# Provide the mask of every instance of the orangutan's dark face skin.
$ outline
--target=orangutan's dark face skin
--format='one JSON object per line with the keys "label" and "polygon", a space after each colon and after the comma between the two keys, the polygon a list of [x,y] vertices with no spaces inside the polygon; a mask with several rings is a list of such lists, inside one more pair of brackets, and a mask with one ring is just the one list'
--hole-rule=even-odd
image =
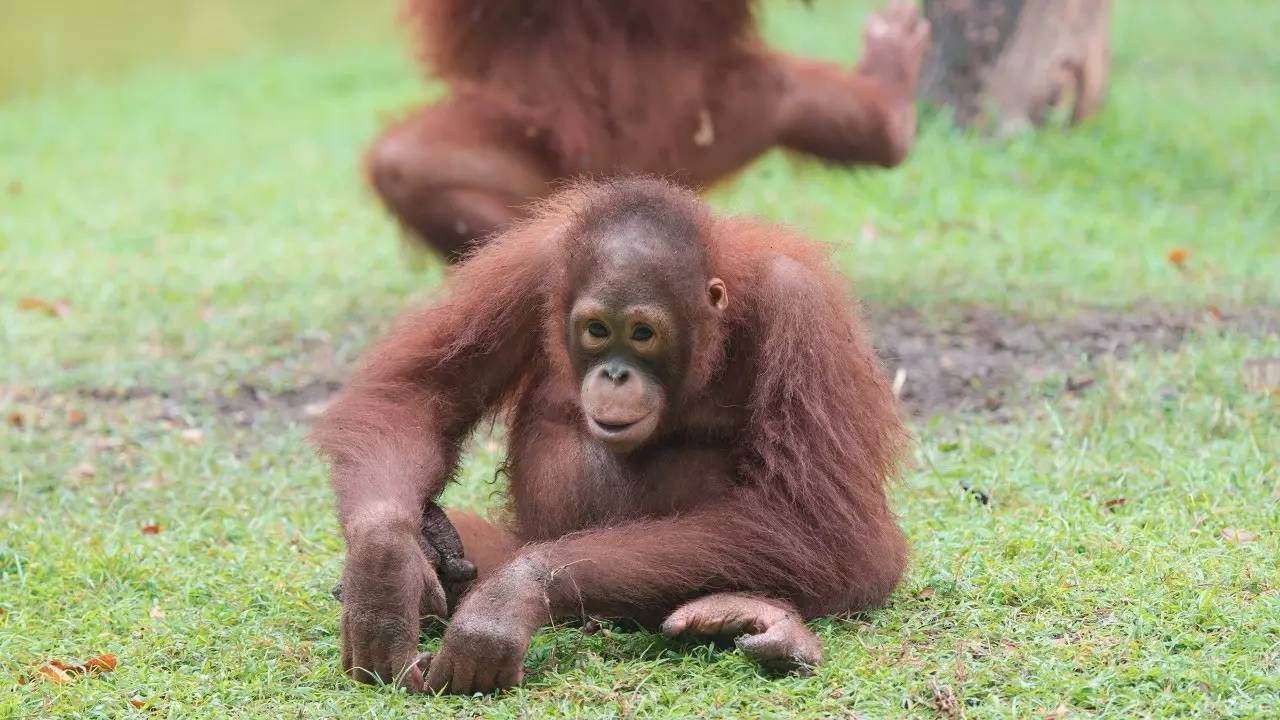
{"label": "orangutan's dark face skin", "polygon": [[[588,434],[612,452],[624,455],[646,444],[660,428],[672,389],[680,386],[690,358],[688,307],[700,304],[721,312],[727,305],[727,293],[723,281],[713,277],[704,287],[681,288],[689,298],[677,298],[678,289],[640,279],[645,276],[624,263],[605,263],[605,276],[625,271],[625,280],[603,282],[576,299],[569,315],[569,349],[580,378],[580,402]],[[631,248],[636,247],[637,238],[630,238]],[[644,264],[643,252],[636,262]]]}
{"label": "orangutan's dark face skin", "polygon": [[667,391],[659,377],[671,364],[667,351],[669,346],[679,342],[670,314],[658,307],[641,306],[613,309],[589,299],[577,304],[570,318],[576,351],[585,359],[586,370],[580,386],[580,399],[588,433],[613,452],[625,453],[643,444],[657,429],[667,402]]}

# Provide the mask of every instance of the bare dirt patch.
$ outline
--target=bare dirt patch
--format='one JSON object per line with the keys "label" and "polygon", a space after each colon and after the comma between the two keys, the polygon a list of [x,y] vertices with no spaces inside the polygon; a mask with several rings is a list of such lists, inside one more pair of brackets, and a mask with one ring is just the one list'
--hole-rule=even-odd
{"label": "bare dirt patch", "polygon": [[[1259,335],[1280,335],[1280,308],[1258,307],[1225,312],[1193,312],[1151,308],[1128,310],[1089,310],[1055,322],[1034,321],[982,307],[973,307],[941,316],[923,316],[914,308],[870,308],[868,322],[887,371],[900,385],[899,396],[909,415],[927,417],[940,413],[981,413],[1000,417],[1045,392],[1082,393],[1092,386],[1099,359],[1175,350],[1192,334],[1229,330]],[[335,347],[312,347],[295,362],[269,364],[239,381],[234,390],[213,395],[187,388],[134,387],[126,390],[86,387],[71,392],[84,404],[131,405],[139,416],[176,420],[211,410],[217,421],[237,426],[307,424],[321,413],[349,375],[355,354],[352,342],[341,342]]]}
{"label": "bare dirt patch", "polygon": [[221,397],[217,401],[218,413],[237,425],[253,425],[264,419],[272,418],[305,422],[320,415],[333,397],[342,388],[343,382],[336,376],[317,378],[295,387],[277,393],[250,383],[241,383],[235,395]]}
{"label": "bare dirt patch", "polygon": [[1093,373],[1100,358],[1176,350],[1190,334],[1228,330],[1263,335],[1280,333],[1280,308],[1251,308],[1228,312],[1213,309],[1198,313],[1147,308],[1125,311],[1092,309],[1054,323],[1034,322],[975,306],[945,320],[923,318],[915,309],[871,310],[869,316],[878,349],[889,373],[900,385],[899,397],[907,411],[916,416],[959,411],[1000,412],[1027,399],[1027,388],[1058,379],[1063,392],[1084,392],[1094,381]]}
{"label": "bare dirt patch", "polygon": [[[901,374],[900,400],[911,415],[921,417],[950,412],[1005,413],[1029,399],[1030,390],[1054,381],[1063,393],[1083,393],[1093,384],[1097,361],[1106,357],[1126,358],[1136,354],[1174,351],[1192,334],[1229,330],[1259,335],[1280,333],[1280,308],[1258,307],[1227,311],[1212,309],[1200,312],[1155,308],[1087,310],[1056,322],[1035,321],[979,306],[943,316],[924,316],[913,308],[871,309],[868,318],[877,347],[892,378]],[[219,400],[220,411],[240,424],[254,424],[266,415],[304,421],[317,415],[344,380],[347,369],[320,362],[326,371],[293,389],[277,394],[243,382],[237,395]]]}

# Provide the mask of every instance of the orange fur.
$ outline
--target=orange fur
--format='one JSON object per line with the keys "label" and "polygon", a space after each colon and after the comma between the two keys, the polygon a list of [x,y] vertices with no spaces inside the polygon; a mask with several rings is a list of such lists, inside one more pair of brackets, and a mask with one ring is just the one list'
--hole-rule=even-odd
{"label": "orange fur", "polygon": [[871,45],[857,69],[795,58],[769,49],[757,34],[750,0],[406,0],[407,15],[421,37],[422,55],[432,72],[450,86],[451,97],[414,113],[385,132],[369,150],[368,165],[371,181],[393,213],[412,231],[455,260],[472,240],[502,229],[524,215],[527,201],[548,196],[558,180],[579,176],[608,177],[623,174],[656,174],[698,189],[732,174],[775,144],[835,162],[895,165],[903,160],[914,137],[914,95],[921,52],[917,19],[903,15],[886,41]]}
{"label": "orange fur", "polygon": [[[906,546],[883,492],[907,440],[894,400],[843,280],[831,267],[821,246],[773,225],[711,216],[693,193],[654,180],[625,180],[602,184],[578,184],[556,195],[528,219],[479,249],[452,274],[448,299],[407,315],[378,347],[315,429],[315,440],[332,461],[339,516],[352,553],[366,546],[371,527],[392,526],[436,496],[453,475],[462,443],[483,416],[505,412],[509,420],[508,472],[513,500],[511,528],[489,532],[473,518],[460,525],[464,543],[485,543],[481,579],[472,594],[497,604],[518,593],[531,571],[552,615],[625,616],[652,623],[689,599],[724,590],[777,598],[806,617],[863,609],[884,602],[906,567]],[[641,221],[670,261],[665,281],[691,342],[658,432],[642,449],[620,456],[606,452],[587,436],[566,346],[565,305],[577,289],[569,280],[589,268],[603,236]],[[710,277],[721,277],[731,300],[721,316],[713,313],[702,294]],[[376,585],[383,570],[351,566],[343,577]],[[605,279],[608,286],[633,282],[625,273]]]}

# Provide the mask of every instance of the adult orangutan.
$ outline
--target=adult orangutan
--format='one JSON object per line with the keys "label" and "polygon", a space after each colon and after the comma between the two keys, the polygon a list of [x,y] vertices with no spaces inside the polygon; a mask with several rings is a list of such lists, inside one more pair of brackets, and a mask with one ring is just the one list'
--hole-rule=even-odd
{"label": "adult orangutan", "polygon": [[[628,618],[673,634],[738,635],[742,650],[762,663],[817,664],[821,647],[802,619],[872,607],[886,600],[904,570],[907,549],[883,490],[906,440],[892,393],[857,317],[855,306],[819,246],[777,227],[710,215],[693,193],[653,179],[570,186],[456,268],[447,300],[407,315],[374,351],[316,427],[316,442],[332,461],[338,513],[348,552],[343,574],[342,667],[358,678],[466,693],[516,685],[532,633],[542,624],[564,617]],[[434,659],[416,653],[421,616],[447,613],[440,580],[420,541],[424,511],[454,474],[464,442],[480,420],[497,412],[507,419],[510,513],[500,525],[467,513],[450,513],[478,575],[457,606]]]}
{"label": "adult orangutan", "polygon": [[388,207],[412,233],[453,260],[472,242],[517,220],[528,200],[548,196],[556,180],[580,175],[602,177],[632,173],[659,174],[694,187],[703,187],[737,170],[772,146],[780,145],[838,163],[869,163],[892,167],[903,160],[914,141],[914,99],[922,56],[928,42],[928,25],[910,0],[896,0],[866,21],[863,56],[854,70],[771,51],[756,33],[752,0],[403,0],[423,40],[424,60],[453,90],[449,98],[418,111],[385,132],[371,147],[367,160],[372,183]]}

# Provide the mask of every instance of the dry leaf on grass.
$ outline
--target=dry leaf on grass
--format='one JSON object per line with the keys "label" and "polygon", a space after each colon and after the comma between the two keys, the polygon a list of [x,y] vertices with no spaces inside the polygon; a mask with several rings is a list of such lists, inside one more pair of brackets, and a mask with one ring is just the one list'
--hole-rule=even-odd
{"label": "dry leaf on grass", "polygon": [[10,426],[17,428],[22,428],[25,424],[25,418],[23,414],[15,411],[10,413],[7,419]]}
{"label": "dry leaf on grass", "polygon": [[72,678],[61,666],[60,661],[54,661],[38,669],[36,678],[57,684],[63,684],[71,682]]}
{"label": "dry leaf on grass", "polygon": [[932,695],[932,704],[938,712],[949,720],[957,720],[963,717],[963,709],[959,700],[950,686],[940,684],[935,680],[930,679],[928,683],[928,687]]}
{"label": "dry leaf on grass", "polygon": [[1168,260],[1176,266],[1180,267],[1184,265],[1188,257],[1189,253],[1186,249],[1179,248],[1175,248],[1168,253]]}
{"label": "dry leaf on grass", "polygon": [[37,669],[34,675],[34,679],[61,684],[70,683],[76,675],[84,675],[102,672],[112,672],[117,666],[118,662],[114,654],[106,653],[79,664],[68,664],[56,659],[50,661]]}
{"label": "dry leaf on grass", "polygon": [[157,523],[147,523],[142,528],[142,533],[146,535],[158,535],[161,531],[161,526]]}
{"label": "dry leaf on grass", "polygon": [[68,302],[64,300],[58,300],[50,301],[45,299],[33,297],[26,297],[19,300],[18,305],[18,309],[26,311],[35,311],[42,312],[52,317],[65,317],[70,314],[71,308]]}
{"label": "dry leaf on grass", "polygon": [[84,412],[75,408],[68,408],[65,415],[66,423],[70,426],[79,426],[84,424],[87,418]]}
{"label": "dry leaf on grass", "polygon": [[93,671],[112,672],[117,666],[118,662],[116,656],[110,653],[106,653],[97,657],[92,658],[79,667],[85,672]]}
{"label": "dry leaf on grass", "polygon": [[1258,538],[1255,533],[1242,529],[1224,528],[1221,532],[1223,539],[1229,542],[1241,544],[1249,543],[1254,541]]}
{"label": "dry leaf on grass", "polygon": [[141,709],[145,707],[146,703],[144,699],[139,696],[134,696],[128,699],[128,703],[135,708]]}

